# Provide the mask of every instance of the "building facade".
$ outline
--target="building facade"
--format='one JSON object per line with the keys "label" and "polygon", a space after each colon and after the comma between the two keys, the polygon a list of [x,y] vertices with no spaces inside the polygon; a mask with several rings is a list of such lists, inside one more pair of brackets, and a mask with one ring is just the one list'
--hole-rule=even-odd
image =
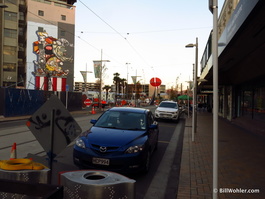
{"label": "building facade", "polygon": [[0,83],[2,87],[20,87],[28,89],[40,89],[44,90],[45,87],[50,90],[56,89],[60,90],[60,86],[64,84],[64,90],[68,84],[67,90],[73,90],[74,62],[74,43],[75,21],[75,7],[72,5],[77,1],[65,0],[13,0],[3,1],[2,3],[9,7],[0,9],[1,17],[2,22],[0,26],[1,32],[0,38],[1,42],[0,55],[1,53],[0,66]]}
{"label": "building facade", "polygon": [[[226,0],[219,19],[218,35],[219,33],[218,46],[218,58],[219,90],[219,116],[227,119],[249,129],[255,133],[264,135],[265,121],[265,70],[263,56],[265,49],[265,31],[264,27],[265,7],[265,2],[261,0],[254,0],[250,1],[246,0]],[[209,81],[201,82],[199,86],[200,93],[204,93],[212,88],[213,76],[211,46],[211,34],[209,40],[206,46],[201,62],[201,72],[200,79],[205,79]],[[211,94],[208,94],[208,105],[211,106],[213,102]]]}

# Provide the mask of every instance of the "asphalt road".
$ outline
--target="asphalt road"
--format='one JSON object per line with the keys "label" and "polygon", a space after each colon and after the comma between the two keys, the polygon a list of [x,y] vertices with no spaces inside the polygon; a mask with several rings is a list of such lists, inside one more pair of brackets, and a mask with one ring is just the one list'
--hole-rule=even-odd
{"label": "asphalt road", "polygon": [[[159,124],[160,132],[158,148],[153,155],[151,161],[151,166],[150,171],[146,174],[128,175],[128,177],[136,180],[135,187],[135,199],[168,198],[176,198],[179,175],[184,127],[184,121],[182,118],[177,124],[176,122],[160,121]],[[18,158],[31,157],[37,162],[43,163],[47,165],[47,160],[44,155],[45,153],[42,148],[28,129],[25,124],[27,120],[21,120],[19,121],[6,122],[0,124],[0,153],[1,159],[5,159],[9,158],[10,151],[10,147],[15,141],[17,144]],[[68,147],[63,150],[55,159],[52,166],[52,171],[51,184],[58,184],[58,172],[65,171],[71,171],[80,169],[73,164],[72,158],[73,142]],[[93,115],[88,112],[83,112],[85,113],[73,115],[73,116],[84,132],[87,129],[91,126],[90,121],[92,118],[96,119],[100,114],[98,113]],[[152,107],[149,109],[153,110],[156,108]]]}

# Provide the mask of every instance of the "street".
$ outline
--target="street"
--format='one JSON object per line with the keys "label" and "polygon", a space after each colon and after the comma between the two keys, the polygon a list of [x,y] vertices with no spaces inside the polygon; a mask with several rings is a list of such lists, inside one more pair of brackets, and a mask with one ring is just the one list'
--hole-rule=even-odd
{"label": "street", "polygon": [[[136,180],[135,189],[135,198],[139,199],[146,198],[175,198],[177,193],[182,146],[184,127],[184,120],[180,119],[179,123],[168,121],[159,121],[159,125],[160,131],[158,149],[153,155],[151,161],[151,166],[150,171],[146,174],[128,175],[126,176],[135,180]],[[17,144],[17,158],[31,157],[36,161],[48,165],[47,161],[45,158],[45,152],[33,135],[28,129],[26,125],[26,120],[19,120],[21,121],[4,122],[0,123],[0,155],[1,159],[9,159],[10,155],[11,146],[15,141]],[[52,184],[57,184],[58,180],[58,172],[63,171],[79,170],[73,163],[72,158],[72,150],[74,142],[73,142],[55,158],[52,170]],[[89,113],[81,114],[77,114],[73,116],[83,131],[91,126],[90,119],[96,119],[100,114],[98,113],[93,115]],[[149,108],[153,111],[155,107]]]}

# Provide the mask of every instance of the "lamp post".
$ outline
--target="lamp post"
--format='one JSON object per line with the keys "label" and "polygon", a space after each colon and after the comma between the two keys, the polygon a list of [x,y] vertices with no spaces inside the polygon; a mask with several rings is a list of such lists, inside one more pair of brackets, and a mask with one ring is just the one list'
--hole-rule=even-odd
{"label": "lamp post", "polygon": [[194,74],[194,78],[193,95],[193,109],[192,126],[192,141],[194,141],[194,133],[196,132],[197,122],[197,77],[198,61],[198,38],[196,38],[196,43],[194,44],[189,44],[185,46],[186,48],[195,47],[196,47],[195,55],[195,59]]}
{"label": "lamp post", "polygon": [[212,43],[212,47],[213,67],[213,118],[213,199],[217,199],[218,197],[218,108],[219,104],[218,99],[218,37],[217,39],[218,27],[217,23],[218,21],[218,1],[216,0],[209,0],[209,9],[213,15],[213,24]]}
{"label": "lamp post", "polygon": [[87,63],[86,66],[86,70],[84,71],[80,71],[80,72],[82,75],[84,80],[85,86],[85,92],[87,92],[87,73],[92,73],[92,71],[87,71]]}
{"label": "lamp post", "polygon": [[[190,107],[189,106],[190,106],[189,103],[190,105],[189,98],[189,94],[191,86],[192,81],[185,81],[190,84],[189,85],[187,88],[188,101],[188,119],[190,117],[189,114]],[[194,97],[194,96],[193,95],[193,97]]]}
{"label": "lamp post", "polygon": [[97,67],[99,67],[99,96],[98,100],[99,101],[98,103],[100,109],[101,107],[101,103],[100,105],[101,101],[101,93],[102,93],[101,91],[102,87],[101,89],[102,85],[102,81],[103,67],[102,63],[105,62],[111,62],[108,60],[102,60],[103,52],[101,48],[101,58],[100,60],[96,60],[92,61],[95,63],[93,64],[97,63],[101,64]]}

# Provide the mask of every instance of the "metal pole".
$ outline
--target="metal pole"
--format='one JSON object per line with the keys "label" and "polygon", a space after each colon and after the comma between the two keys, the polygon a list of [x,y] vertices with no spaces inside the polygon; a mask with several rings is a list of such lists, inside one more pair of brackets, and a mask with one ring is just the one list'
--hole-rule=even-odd
{"label": "metal pole", "polygon": [[218,197],[218,44],[217,31],[218,25],[217,27],[218,13],[218,5],[217,0],[213,0],[213,8],[212,6],[213,12],[213,40],[212,45],[213,65],[213,199],[217,199]]}
{"label": "metal pole", "polygon": [[100,73],[100,78],[99,87],[99,91],[98,106],[98,107],[100,111],[102,106],[101,101],[101,94],[102,80],[102,70],[103,70],[102,66],[103,68],[102,64],[103,60],[102,62],[102,48],[101,51],[101,58]]}
{"label": "metal pole", "polygon": [[192,115],[192,142],[194,142],[195,125],[195,100],[196,102],[195,97],[195,89],[196,91],[195,86],[196,88],[195,83],[195,64],[193,64],[193,84],[194,82],[193,89],[193,100]]}
{"label": "metal pole", "polygon": [[197,130],[197,89],[198,85],[197,78],[198,71],[197,73],[198,67],[198,38],[196,38],[196,45],[195,60],[195,72],[194,79],[195,77],[194,82],[195,86],[194,87],[195,92],[194,97],[194,107],[195,111],[194,120],[194,131],[196,134]]}
{"label": "metal pole", "polygon": [[129,75],[128,70],[128,65],[131,63],[126,63],[127,67],[127,82],[126,91],[127,97],[126,98],[128,101],[129,97],[129,84],[128,73]]}

